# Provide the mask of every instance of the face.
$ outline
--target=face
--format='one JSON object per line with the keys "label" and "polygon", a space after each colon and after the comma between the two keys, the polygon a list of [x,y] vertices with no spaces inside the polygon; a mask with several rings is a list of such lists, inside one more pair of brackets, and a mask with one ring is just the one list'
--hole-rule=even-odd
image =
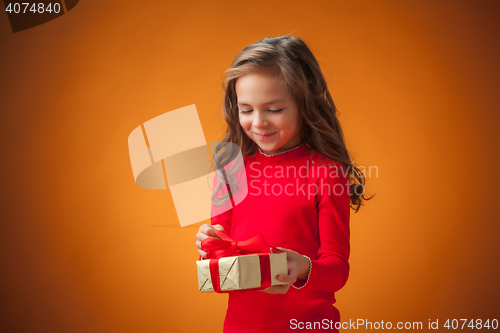
{"label": "face", "polygon": [[252,140],[260,147],[262,151],[268,154],[274,154],[282,152],[292,148],[302,143],[300,128],[298,109],[296,103],[290,93],[277,77],[262,73],[249,73],[237,79],[235,88],[237,96],[239,113],[239,121],[241,126],[248,137]]}

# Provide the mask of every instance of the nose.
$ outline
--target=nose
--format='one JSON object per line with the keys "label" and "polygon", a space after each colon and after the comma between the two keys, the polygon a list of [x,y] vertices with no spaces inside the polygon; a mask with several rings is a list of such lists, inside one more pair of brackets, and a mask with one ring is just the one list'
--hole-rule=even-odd
{"label": "nose", "polygon": [[264,127],[267,125],[267,121],[265,113],[266,112],[258,111],[257,110],[253,113],[252,126],[258,128]]}

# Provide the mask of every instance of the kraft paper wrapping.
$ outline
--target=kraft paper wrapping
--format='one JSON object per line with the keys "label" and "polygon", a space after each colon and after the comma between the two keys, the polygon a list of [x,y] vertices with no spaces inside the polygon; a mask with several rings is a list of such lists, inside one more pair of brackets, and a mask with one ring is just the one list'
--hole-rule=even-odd
{"label": "kraft paper wrapping", "polygon": [[[252,255],[245,255],[219,258],[219,274],[221,283],[220,287],[222,291],[226,291],[257,288],[261,286],[261,278],[259,256],[250,254]],[[287,275],[288,273],[286,253],[270,253],[271,274],[271,286],[287,284],[278,280],[277,276],[281,274]],[[200,292],[214,292],[210,272],[209,264],[210,259],[197,261],[198,283]]]}
{"label": "kraft paper wrapping", "polygon": [[[222,213],[233,207],[231,201],[215,206],[212,201],[213,190],[219,183],[221,173],[220,169],[212,171],[211,156],[204,135],[195,105],[190,105],[165,113],[147,121],[133,130],[128,139],[129,152],[134,179],[137,185],[146,189],[166,189],[168,185],[179,221],[181,226],[185,226],[209,219]],[[210,142],[210,148],[213,153],[216,146],[223,147],[225,151],[231,151],[236,156],[234,160],[222,168],[227,174],[231,175],[231,181],[227,184],[233,194],[234,205],[240,204],[248,193],[246,174],[240,148],[238,145],[230,143]],[[224,182],[218,194],[223,194],[227,187]],[[231,165],[236,167],[230,170]]]}

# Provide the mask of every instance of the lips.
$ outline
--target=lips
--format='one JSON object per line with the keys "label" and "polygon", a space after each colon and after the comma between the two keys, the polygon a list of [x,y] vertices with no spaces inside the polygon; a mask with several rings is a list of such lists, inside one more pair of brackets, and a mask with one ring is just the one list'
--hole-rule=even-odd
{"label": "lips", "polygon": [[267,138],[273,135],[274,134],[276,133],[274,132],[272,133],[268,133],[264,134],[254,133],[258,138]]}

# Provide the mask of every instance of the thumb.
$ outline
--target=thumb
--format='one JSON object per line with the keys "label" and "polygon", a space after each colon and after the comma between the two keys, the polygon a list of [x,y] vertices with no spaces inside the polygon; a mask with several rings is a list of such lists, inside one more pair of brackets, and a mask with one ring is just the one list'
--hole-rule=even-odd
{"label": "thumb", "polygon": [[225,231],[223,226],[219,225],[213,225],[213,229],[214,228],[221,231]]}
{"label": "thumb", "polygon": [[294,260],[292,259],[297,257],[296,256],[297,252],[294,251],[289,249],[280,247],[275,247],[285,253],[287,257],[287,260]]}
{"label": "thumb", "polygon": [[[290,250],[286,249],[287,248],[277,247],[271,247],[271,253],[285,253],[287,256],[288,259],[289,257]],[[281,251],[283,252],[278,252]]]}

